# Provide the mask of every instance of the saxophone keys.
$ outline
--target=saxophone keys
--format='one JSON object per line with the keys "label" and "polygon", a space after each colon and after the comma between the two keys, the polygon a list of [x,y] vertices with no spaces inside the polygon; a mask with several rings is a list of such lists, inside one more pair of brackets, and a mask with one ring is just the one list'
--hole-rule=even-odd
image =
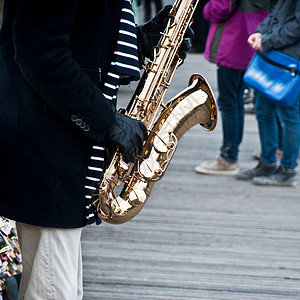
{"label": "saxophone keys", "polygon": [[158,153],[166,153],[168,150],[169,136],[168,134],[164,134],[160,136],[158,135],[156,135],[153,142],[153,145],[155,149]]}
{"label": "saxophone keys", "polygon": [[111,205],[113,212],[117,215],[125,215],[132,206],[127,199],[126,201],[119,196],[117,198],[112,201]]}
{"label": "saxophone keys", "polygon": [[132,189],[130,193],[129,194],[129,200],[132,205],[137,206],[143,205],[147,199],[147,196],[144,190],[142,189]]}
{"label": "saxophone keys", "polygon": [[151,157],[148,158],[143,160],[141,164],[139,166],[139,171],[140,175],[147,179],[151,179],[156,173],[156,170],[160,169],[160,165],[158,161]]}
{"label": "saxophone keys", "polygon": [[159,168],[155,170],[155,174],[159,177],[163,176],[164,172],[161,168]]}
{"label": "saxophone keys", "polygon": [[162,134],[158,135],[158,134],[155,136],[153,144],[155,149],[158,153],[166,153],[170,150],[172,150],[177,147],[178,142],[176,137],[174,133],[172,132],[167,132],[169,133],[163,132]]}

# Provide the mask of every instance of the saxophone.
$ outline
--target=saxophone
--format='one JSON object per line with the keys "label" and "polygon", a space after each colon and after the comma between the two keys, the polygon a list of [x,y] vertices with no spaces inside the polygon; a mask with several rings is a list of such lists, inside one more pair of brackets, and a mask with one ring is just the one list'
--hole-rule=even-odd
{"label": "saxophone", "polygon": [[142,121],[146,125],[149,135],[148,139],[144,143],[141,155],[137,157],[134,163],[126,163],[118,149],[108,156],[96,193],[92,196],[92,206],[94,213],[106,222],[113,224],[125,223],[137,215],[143,207],[149,196],[155,182],[162,178],[175,152],[180,138],[192,127],[199,123],[206,130],[210,131],[215,128],[217,120],[217,108],[213,93],[207,81],[199,74],[193,74],[190,79],[188,87],[165,104],[163,99],[175,72],[182,61],[177,53],[184,36],[186,30],[190,25],[198,0],[176,0],[170,12],[166,27],[158,45],[154,50],[154,58],[147,63],[141,79],[124,113],[131,117]]}

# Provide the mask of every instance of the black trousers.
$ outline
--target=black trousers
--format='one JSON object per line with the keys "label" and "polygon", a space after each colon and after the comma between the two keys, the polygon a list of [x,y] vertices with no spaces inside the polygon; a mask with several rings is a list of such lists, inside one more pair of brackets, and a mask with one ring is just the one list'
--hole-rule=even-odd
{"label": "black trousers", "polygon": [[156,13],[162,9],[162,1],[160,0],[144,0],[144,6],[145,18],[145,22],[151,19],[152,15],[152,2],[154,2],[155,6],[155,13]]}
{"label": "black trousers", "polygon": [[194,32],[194,36],[192,39],[192,51],[194,52],[203,53],[205,49],[205,45],[207,36],[209,30],[210,22],[204,19],[202,12],[205,5],[208,1],[209,0],[204,0],[206,1],[199,1],[194,14],[193,17],[193,22],[191,26]]}

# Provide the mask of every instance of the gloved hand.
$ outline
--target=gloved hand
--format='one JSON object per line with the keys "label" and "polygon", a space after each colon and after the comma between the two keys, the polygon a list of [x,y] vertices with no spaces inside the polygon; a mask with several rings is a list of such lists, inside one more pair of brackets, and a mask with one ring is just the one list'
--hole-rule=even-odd
{"label": "gloved hand", "polygon": [[[152,49],[157,45],[161,37],[160,33],[164,31],[167,24],[167,18],[172,7],[172,5],[167,5],[161,10],[150,20],[142,25],[137,26],[137,34],[138,46],[141,58],[140,60],[144,61],[144,57],[147,57],[153,59],[153,53]],[[186,32],[182,43],[178,52],[179,56],[183,61],[186,57],[186,52],[190,51],[192,45],[190,39],[194,35],[193,30],[189,27]]]}
{"label": "gloved hand", "polygon": [[123,153],[125,161],[131,162],[135,161],[137,155],[141,153],[143,145],[143,142],[148,136],[146,128],[143,122],[130,118],[130,117],[120,113],[116,113],[115,117],[115,121],[111,128],[109,135],[109,139],[113,142],[119,146],[121,152]]}
{"label": "gloved hand", "polygon": [[191,38],[193,38],[194,34],[194,32],[191,27],[188,27],[186,31],[182,42],[178,51],[178,54],[182,60],[182,64],[185,59],[187,55],[187,52],[191,52],[190,51],[192,47]]}

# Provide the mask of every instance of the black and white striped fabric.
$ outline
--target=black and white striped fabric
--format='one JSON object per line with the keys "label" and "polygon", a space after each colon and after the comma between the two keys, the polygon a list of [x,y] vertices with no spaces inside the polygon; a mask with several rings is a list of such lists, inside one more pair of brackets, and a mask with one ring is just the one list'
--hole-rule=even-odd
{"label": "black and white striped fabric", "polygon": [[[127,84],[131,81],[138,80],[140,77],[136,31],[133,12],[130,0],[123,0],[123,4],[122,9],[118,39],[116,49],[114,52],[114,58],[111,64],[102,92],[105,98],[112,103],[112,105],[116,106],[117,94],[120,84]],[[87,174],[85,187],[86,191],[86,218],[87,224],[95,223],[95,217],[91,207],[91,200],[92,196],[95,192],[103,170],[105,147],[104,141],[93,147],[92,154],[89,164]],[[96,219],[97,224],[101,223],[102,220]]]}

